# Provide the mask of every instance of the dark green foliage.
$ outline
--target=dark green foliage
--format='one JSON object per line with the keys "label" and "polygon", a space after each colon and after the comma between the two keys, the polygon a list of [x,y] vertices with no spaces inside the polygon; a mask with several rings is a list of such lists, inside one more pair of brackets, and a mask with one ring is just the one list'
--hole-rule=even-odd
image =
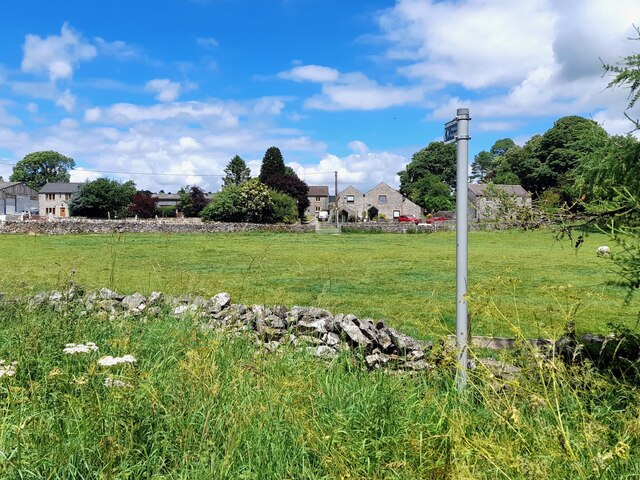
{"label": "dark green foliage", "polygon": [[94,181],[83,184],[73,196],[69,204],[71,215],[76,216],[84,216],[94,218],[121,217],[126,215],[127,208],[136,192],[135,184],[131,181],[123,183],[105,178],[101,178]]}
{"label": "dark green foliage", "polygon": [[21,182],[25,183],[35,190],[39,190],[48,182],[69,182],[70,178],[69,170],[75,168],[75,161],[71,158],[65,156],[55,151],[41,151],[28,154],[13,167],[13,172],[10,177],[10,181]]}
{"label": "dark green foliage", "polygon": [[223,179],[223,184],[225,187],[231,185],[239,185],[250,179],[250,171],[245,162],[240,156],[236,155],[231,160],[224,170],[225,176]]}
{"label": "dark green foliage", "polygon": [[[549,188],[558,188],[570,197],[572,193],[568,187],[574,183],[574,170],[581,161],[603,148],[609,141],[608,136],[602,127],[595,122],[578,116],[569,116],[561,118],[555,122],[553,127],[542,135],[536,135],[529,140],[523,148],[510,148],[504,155],[513,172],[517,175],[523,187],[537,196]],[[567,199],[570,203],[572,198]]]}
{"label": "dark green foliage", "polygon": [[128,208],[130,214],[143,218],[150,218],[156,215],[158,201],[149,191],[139,191],[134,195]]}
{"label": "dark green foliage", "polygon": [[494,158],[504,155],[508,150],[517,146],[514,141],[510,138],[506,138],[497,140],[491,148],[489,154]]}
{"label": "dark green foliage", "polygon": [[273,214],[272,221],[275,223],[285,223],[292,224],[296,222],[298,218],[298,211],[295,200],[290,196],[284,193],[282,193],[276,190],[270,190],[270,196],[273,203]]}
{"label": "dark green foliage", "polygon": [[267,178],[271,176],[282,176],[287,174],[282,154],[279,148],[272,146],[267,149],[263,158],[263,159],[259,176],[260,181],[264,183]]}
{"label": "dark green foliage", "polygon": [[186,217],[197,217],[204,208],[210,201],[206,198],[205,192],[198,186],[188,186],[179,191],[180,198],[179,207],[180,209]]}
{"label": "dark green foliage", "polygon": [[493,157],[490,152],[482,151],[474,156],[474,160],[471,165],[471,172],[470,179],[478,181],[479,183],[483,183],[483,182],[487,176],[491,171],[493,163]]}
{"label": "dark green foliage", "polygon": [[412,184],[410,193],[408,198],[415,203],[421,206],[430,212],[445,210],[452,210],[454,207],[454,203],[451,190],[449,186],[442,182],[439,177],[431,174],[428,174]]}
{"label": "dark green foliage", "polygon": [[449,186],[455,189],[456,177],[456,149],[455,144],[445,144],[442,142],[432,142],[428,146],[413,154],[411,162],[404,168],[406,169],[398,173],[400,180],[400,192],[409,198],[414,190],[414,184],[428,175],[433,175]]}
{"label": "dark green foliage", "polygon": [[166,218],[175,218],[176,216],[176,207],[170,206],[165,206],[161,207],[157,207],[157,213],[159,217]]}
{"label": "dark green foliage", "polygon": [[290,196],[295,202],[297,205],[298,218],[303,218],[306,210],[310,204],[308,197],[308,185],[293,173],[293,175],[289,174],[283,175],[272,175],[266,178],[263,183],[273,189]]}
{"label": "dark green foliage", "polygon": [[636,197],[640,197],[640,143],[634,136],[613,136],[605,146],[585,157],[576,169],[576,176],[578,187],[581,193],[587,195],[586,199],[590,201],[612,199],[616,194],[616,190],[623,188]]}
{"label": "dark green foliage", "polygon": [[260,223],[272,223],[274,219],[274,204],[271,198],[269,189],[257,179],[251,179],[238,186],[232,185],[224,188],[214,196],[211,203],[202,211],[201,216],[204,220],[211,221]]}
{"label": "dark green foliage", "polygon": [[219,192],[214,195],[211,202],[201,211],[201,215],[202,219],[208,221],[231,222],[241,222],[245,221],[246,215],[246,209],[242,202],[241,191],[241,187],[236,185],[230,185],[225,187]]}

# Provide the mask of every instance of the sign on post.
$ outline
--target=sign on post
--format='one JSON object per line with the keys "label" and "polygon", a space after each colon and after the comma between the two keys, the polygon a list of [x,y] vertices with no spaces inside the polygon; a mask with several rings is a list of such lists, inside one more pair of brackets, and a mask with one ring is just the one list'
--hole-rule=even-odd
{"label": "sign on post", "polygon": [[458,122],[457,118],[450,121],[445,124],[444,137],[444,143],[447,144],[456,141],[456,138],[458,130]]}

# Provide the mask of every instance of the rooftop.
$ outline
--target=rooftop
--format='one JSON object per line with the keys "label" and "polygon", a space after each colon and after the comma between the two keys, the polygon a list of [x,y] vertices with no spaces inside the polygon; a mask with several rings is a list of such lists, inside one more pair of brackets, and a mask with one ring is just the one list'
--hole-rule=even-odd
{"label": "rooftop", "polygon": [[83,183],[67,182],[49,182],[40,189],[39,193],[46,193],[50,194],[59,193],[75,193],[79,187]]}
{"label": "rooftop", "polygon": [[329,194],[329,187],[327,186],[311,186],[311,185],[307,188],[309,188],[307,196],[328,196]]}

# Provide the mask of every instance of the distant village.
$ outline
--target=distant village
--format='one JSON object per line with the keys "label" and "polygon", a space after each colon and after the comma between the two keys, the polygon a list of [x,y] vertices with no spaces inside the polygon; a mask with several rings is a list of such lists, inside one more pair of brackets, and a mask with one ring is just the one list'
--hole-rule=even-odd
{"label": "distant village", "polygon": [[[338,220],[342,223],[351,222],[384,221],[397,221],[402,217],[421,219],[425,217],[424,209],[419,206],[382,181],[365,193],[350,185],[338,192],[337,199]],[[51,219],[61,219],[70,217],[69,204],[74,194],[83,183],[73,182],[47,182],[38,192],[22,182],[0,182],[0,215],[9,216],[45,217]],[[328,221],[336,208],[336,195],[330,195],[329,186],[323,185],[310,185],[307,196],[309,203],[305,214],[308,220]],[[477,221],[485,220],[497,199],[485,196],[486,184],[468,184],[468,191],[470,205],[471,219]],[[180,195],[176,193],[161,193],[152,193],[159,209],[174,209],[180,217]],[[495,185],[523,206],[531,205],[531,195],[519,185]],[[212,195],[207,193],[206,197],[210,200]]]}

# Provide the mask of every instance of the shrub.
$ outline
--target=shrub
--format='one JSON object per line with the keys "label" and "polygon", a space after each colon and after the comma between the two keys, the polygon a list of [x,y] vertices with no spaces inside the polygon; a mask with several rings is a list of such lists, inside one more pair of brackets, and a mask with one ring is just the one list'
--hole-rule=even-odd
{"label": "shrub", "polygon": [[212,201],[199,213],[203,220],[208,221],[233,222],[241,222],[245,221],[246,215],[246,209],[243,205],[241,195],[242,186],[229,185],[213,196]]}
{"label": "shrub", "polygon": [[272,221],[276,223],[283,222],[281,223],[294,224],[297,220],[298,212],[295,200],[288,195],[274,190],[270,190],[270,196],[273,203],[273,214]]}

